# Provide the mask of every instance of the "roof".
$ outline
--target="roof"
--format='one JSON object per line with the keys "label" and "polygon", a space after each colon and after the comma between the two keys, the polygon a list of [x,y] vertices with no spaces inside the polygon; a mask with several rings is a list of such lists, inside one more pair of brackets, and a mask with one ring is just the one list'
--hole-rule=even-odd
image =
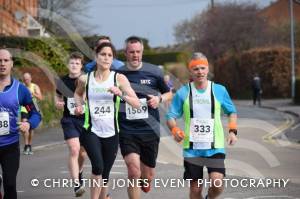
{"label": "roof", "polygon": [[[265,18],[272,24],[285,23],[290,21],[290,13],[289,8],[290,10],[290,5],[289,0],[277,0],[270,4],[271,5],[267,7],[262,10],[259,14],[261,16]],[[298,0],[297,1],[297,2],[294,0],[293,9],[294,7],[294,21],[300,23],[300,1]]]}

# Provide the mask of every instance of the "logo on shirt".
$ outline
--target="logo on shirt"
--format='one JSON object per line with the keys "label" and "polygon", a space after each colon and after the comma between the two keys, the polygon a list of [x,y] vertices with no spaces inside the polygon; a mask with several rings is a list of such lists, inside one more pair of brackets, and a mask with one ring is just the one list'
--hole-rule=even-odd
{"label": "logo on shirt", "polygon": [[193,101],[197,104],[210,104],[210,100],[208,99],[196,99]]}
{"label": "logo on shirt", "polygon": [[99,93],[103,93],[107,92],[108,88],[92,88],[92,92]]}
{"label": "logo on shirt", "polygon": [[147,79],[143,79],[139,81],[141,81],[141,84],[145,84],[150,85],[151,84],[151,80]]}

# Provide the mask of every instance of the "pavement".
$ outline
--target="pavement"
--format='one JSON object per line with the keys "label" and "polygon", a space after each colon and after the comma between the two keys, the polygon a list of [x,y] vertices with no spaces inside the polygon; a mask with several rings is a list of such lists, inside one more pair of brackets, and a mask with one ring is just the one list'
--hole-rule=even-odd
{"label": "pavement", "polygon": [[[286,136],[290,138],[291,141],[298,143],[300,143],[300,105],[295,105],[293,104],[291,99],[269,99],[265,100],[262,100],[262,105],[261,107],[255,106],[255,108],[266,108],[276,110],[278,111],[287,113],[293,116],[294,120],[293,127],[292,125],[293,132],[290,131],[284,132]],[[39,146],[34,146],[35,150],[41,149],[40,148],[40,147],[44,148],[49,146],[50,147],[53,145],[59,145],[64,143],[62,130],[58,124],[58,127],[51,128],[47,128],[47,130],[40,128],[36,130],[36,135],[34,138],[33,145],[37,145],[34,143],[38,143]],[[252,101],[253,100],[234,100],[234,104],[242,106],[254,107]],[[21,144],[23,140],[24,139],[21,139]],[[164,110],[160,110],[163,112],[164,114]],[[51,143],[49,144],[50,139]]]}
{"label": "pavement", "polygon": [[289,141],[300,144],[300,105],[294,104],[291,99],[266,99],[261,101],[261,107],[255,106],[253,104],[252,100],[236,100],[233,102],[237,105],[246,106],[251,106],[257,108],[266,108],[276,110],[281,112],[291,114],[289,115],[293,116],[293,121],[291,125],[290,128],[285,131],[283,131],[283,134],[274,136],[274,138],[283,138],[283,137]]}
{"label": "pavement", "polygon": [[[18,190],[23,199],[48,198],[53,198],[53,191],[55,194],[55,198],[71,198],[72,193],[70,189],[46,188],[42,186],[34,187],[31,186],[29,180],[33,178],[39,179],[52,178],[68,178],[68,169],[66,165],[67,149],[64,143],[62,130],[59,126],[54,128],[38,129],[33,141],[34,156],[21,156],[21,166],[18,178],[19,186]],[[261,140],[261,134],[254,132],[250,129],[244,129],[244,137],[240,140],[242,144],[237,145],[233,148],[228,148],[229,153],[227,167],[228,165],[228,179],[236,179],[240,180],[249,177],[245,176],[254,169],[266,176],[270,178],[279,179],[277,176],[281,176],[285,179],[300,179],[296,174],[300,164],[297,157],[298,150],[293,148],[283,147],[279,148],[275,145],[269,144],[265,144]],[[300,124],[299,112],[300,114],[300,106],[293,106],[288,99],[281,99],[277,100],[264,100],[261,107],[253,107],[251,100],[238,100],[234,101],[240,111],[240,117],[243,117],[242,111],[245,117],[252,114],[258,113],[260,121],[271,117],[279,126],[282,122],[282,115],[290,115],[297,122],[293,125]],[[177,144],[171,139],[161,139],[160,152],[158,156],[156,178],[165,183],[169,179],[181,179],[183,170],[181,152],[181,146]],[[292,181],[287,187],[281,188],[261,188],[239,187],[229,186],[225,191],[221,198],[228,199],[237,199],[244,198],[248,199],[269,198],[299,198],[299,184]],[[175,189],[169,183],[166,187],[160,182],[161,188],[156,188],[149,194],[142,194],[143,198],[147,199],[154,198],[185,198],[188,191],[187,187],[178,188],[179,184]],[[120,155],[118,155],[116,162],[111,173],[112,179],[123,179],[127,172],[126,167]],[[114,198],[124,198],[126,195],[126,188],[121,188],[113,190]],[[236,165],[239,165],[241,169],[242,175],[237,175]],[[294,131],[300,138],[300,125]],[[91,167],[88,163],[85,166],[88,174]],[[276,110],[289,114],[282,114],[271,110]],[[82,198],[88,198],[89,194],[85,194]],[[277,160],[280,165],[274,165]],[[259,141],[253,139],[255,136]],[[241,110],[246,107],[247,110]]]}

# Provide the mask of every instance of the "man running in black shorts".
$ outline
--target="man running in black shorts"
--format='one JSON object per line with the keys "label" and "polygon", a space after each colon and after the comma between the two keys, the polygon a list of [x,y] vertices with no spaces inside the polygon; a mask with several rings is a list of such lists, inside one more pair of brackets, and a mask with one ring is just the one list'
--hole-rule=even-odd
{"label": "man running in black shorts", "polygon": [[[156,165],[156,160],[158,152],[158,148],[160,139],[160,123],[158,107],[160,103],[171,99],[172,94],[164,81],[163,74],[159,67],[148,63],[142,62],[143,48],[143,41],[138,37],[133,36],[126,39],[125,44],[125,53],[127,61],[126,65],[120,68],[118,72],[122,73],[127,77],[140,100],[141,104],[141,109],[135,109],[123,101],[120,108],[120,116],[119,120],[120,130],[120,144],[121,152],[126,163],[128,171],[128,178],[131,180],[136,180],[141,179],[140,182],[144,182],[141,188],[145,192],[150,192],[150,184],[154,176],[154,169]],[[140,198],[140,186],[138,182],[135,186],[128,186],[128,195],[130,199]]]}
{"label": "man running in black shorts", "polygon": [[72,178],[77,181],[74,188],[75,196],[78,197],[82,195],[85,191],[83,185],[82,176],[83,166],[86,155],[85,149],[81,146],[84,120],[84,115],[76,116],[74,112],[75,110],[75,103],[74,94],[76,87],[76,83],[81,74],[84,58],[82,54],[78,52],[73,52],[70,56],[68,65],[68,69],[69,73],[61,78],[61,80],[57,82],[57,85],[55,101],[56,108],[59,109],[64,110],[62,119],[61,120],[61,124],[64,134],[64,138],[68,146],[69,150],[68,165],[70,174]]}

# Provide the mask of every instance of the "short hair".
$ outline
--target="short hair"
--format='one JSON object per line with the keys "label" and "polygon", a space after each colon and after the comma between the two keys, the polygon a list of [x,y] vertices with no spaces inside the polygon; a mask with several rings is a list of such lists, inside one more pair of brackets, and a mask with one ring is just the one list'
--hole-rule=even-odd
{"label": "short hair", "polygon": [[198,59],[207,59],[207,58],[203,53],[199,52],[194,52],[191,59],[193,60]]}
{"label": "short hair", "polygon": [[101,40],[109,40],[111,43],[111,40],[109,36],[101,35],[101,37],[100,35],[96,41],[94,46],[97,47],[98,46],[98,42]]}
{"label": "short hair", "polygon": [[95,51],[96,55],[105,47],[110,47],[112,51],[113,55],[113,58],[116,58],[116,52],[115,48],[113,44],[109,42],[105,42],[103,43],[102,43],[96,47]]}
{"label": "short hair", "polygon": [[133,43],[138,42],[143,43],[142,39],[140,37],[136,36],[132,36],[128,37],[125,41],[127,43],[132,42]]}
{"label": "short hair", "polygon": [[83,54],[79,52],[75,51],[76,52],[72,52],[69,57],[69,60],[74,59],[80,59],[82,64],[83,64],[84,58]]}
{"label": "short hair", "polygon": [[79,59],[83,60],[84,58],[84,57],[80,52],[74,51],[76,52],[72,52],[70,55],[69,59]]}
{"label": "short hair", "polygon": [[136,43],[141,43],[141,44],[143,48],[143,41],[140,37],[136,36],[132,36],[128,37],[125,41],[125,48],[127,48],[127,44]]}

